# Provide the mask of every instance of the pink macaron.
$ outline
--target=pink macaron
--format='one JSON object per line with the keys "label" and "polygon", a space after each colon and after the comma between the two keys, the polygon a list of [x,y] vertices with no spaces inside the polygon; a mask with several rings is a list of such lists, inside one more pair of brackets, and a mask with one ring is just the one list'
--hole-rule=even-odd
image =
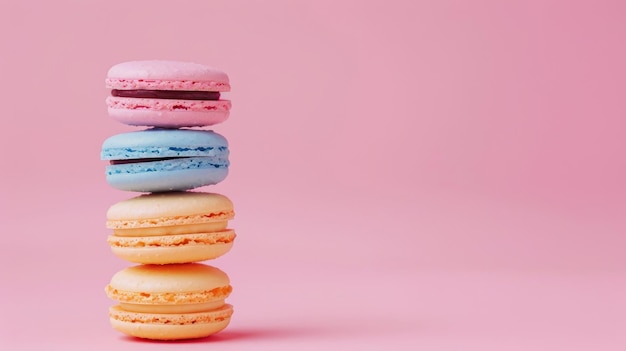
{"label": "pink macaron", "polygon": [[230,101],[222,99],[220,93],[230,91],[229,76],[223,71],[204,65],[186,62],[151,60],[149,61],[131,61],[118,64],[109,69],[106,80],[106,87],[111,89],[111,95],[106,99],[109,115],[113,118],[128,125],[170,128],[210,126],[224,121],[228,118],[231,105]]}

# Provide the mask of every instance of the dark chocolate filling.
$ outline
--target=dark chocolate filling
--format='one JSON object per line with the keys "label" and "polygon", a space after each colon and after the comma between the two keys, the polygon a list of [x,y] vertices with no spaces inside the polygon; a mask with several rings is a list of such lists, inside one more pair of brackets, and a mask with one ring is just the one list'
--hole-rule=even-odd
{"label": "dark chocolate filling", "polygon": [[181,91],[159,90],[124,90],[112,89],[111,94],[116,97],[139,98],[173,99],[188,100],[219,100],[220,96],[220,92],[196,91]]}
{"label": "dark chocolate filling", "polygon": [[165,157],[161,158],[152,158],[134,159],[112,160],[110,160],[110,165],[115,165],[126,164],[135,163],[148,162],[159,161],[175,159],[190,158],[188,157]]}

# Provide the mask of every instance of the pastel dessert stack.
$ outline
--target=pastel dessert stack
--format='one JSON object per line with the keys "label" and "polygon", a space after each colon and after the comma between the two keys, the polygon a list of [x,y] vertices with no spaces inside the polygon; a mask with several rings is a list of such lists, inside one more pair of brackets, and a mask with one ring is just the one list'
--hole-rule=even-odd
{"label": "pastel dessert stack", "polygon": [[199,187],[217,184],[227,177],[229,164],[228,141],[219,134],[205,128],[225,121],[229,117],[230,101],[221,99],[221,93],[230,90],[228,75],[218,69],[194,63],[168,61],[131,61],[113,66],[108,73],[105,85],[112,90],[106,101],[109,115],[122,123],[145,128],[116,135],[104,140],[100,157],[110,163],[106,168],[106,179],[111,186],[120,190],[144,193],[111,206],[107,212],[107,227],[113,231],[107,240],[116,256],[135,264],[115,274],[106,288],[106,294],[120,304],[110,308],[109,315],[113,328],[131,336],[149,339],[172,340],[204,337],[223,330],[229,323],[234,308],[225,302],[232,289],[228,276],[221,269],[197,262],[218,258],[231,250],[236,234],[227,224],[234,216],[233,204],[225,195],[209,192],[191,191]]}

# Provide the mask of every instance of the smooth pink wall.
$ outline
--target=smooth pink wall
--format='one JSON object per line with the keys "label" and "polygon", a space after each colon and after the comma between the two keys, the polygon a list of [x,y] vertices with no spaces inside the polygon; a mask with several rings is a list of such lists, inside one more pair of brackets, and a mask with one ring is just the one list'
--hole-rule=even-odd
{"label": "smooth pink wall", "polygon": [[[158,349],[283,350],[592,350],[624,350],[626,210],[626,106],[624,97],[626,77],[626,1],[591,1],[347,1],[263,1],[60,0],[54,1],[0,1],[0,170],[0,307],[0,350],[154,350]],[[194,61],[219,67],[229,73],[234,91],[226,95],[234,102],[230,120],[213,128],[231,141],[231,175],[219,185],[199,190],[220,192],[233,199],[238,217],[231,223],[238,235],[233,251],[212,263],[231,275],[236,313],[230,329],[209,340],[179,345],[144,343],[122,337],[109,327],[106,312],[111,303],[102,290],[113,274],[129,264],[112,255],[106,242],[105,213],[111,204],[135,195],[108,187],[99,155],[102,140],[116,133],[137,129],[119,124],[106,116],[104,78],[109,67],[121,61],[154,58]]]}
{"label": "smooth pink wall", "polygon": [[[9,240],[19,246],[32,245],[31,236],[45,227],[46,235],[38,235],[33,251],[56,245],[63,239],[100,242],[106,234],[102,221],[107,206],[132,194],[117,192],[106,185],[98,155],[103,138],[130,129],[106,117],[104,77],[109,66],[124,60],[160,58],[197,61],[223,68],[232,78],[232,119],[214,129],[228,137],[232,145],[232,172],[228,180],[212,190],[230,195],[239,206],[240,224],[249,232],[250,254],[273,260],[274,254],[259,254],[252,246],[290,249],[277,258],[316,261],[320,251],[332,246],[326,260],[332,264],[377,264],[412,267],[528,267],[541,268],[622,267],[626,262],[623,252],[626,213],[625,110],[623,98],[626,69],[624,3],[616,1],[427,1],[397,1],[235,2],[231,1],[131,2],[34,1],[3,3],[0,9],[2,132],[4,190],[0,199],[2,229],[15,233]],[[74,222],[84,225],[80,232],[69,230]]]}

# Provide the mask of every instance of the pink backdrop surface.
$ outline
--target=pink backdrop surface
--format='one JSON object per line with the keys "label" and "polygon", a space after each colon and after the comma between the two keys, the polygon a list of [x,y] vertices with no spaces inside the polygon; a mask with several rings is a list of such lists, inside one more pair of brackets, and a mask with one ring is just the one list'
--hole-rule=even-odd
{"label": "pink backdrop surface", "polygon": [[[129,1],[58,1],[0,1],[0,78],[2,172],[0,270],[0,350],[160,350],[164,349],[279,350],[622,350],[626,349],[626,163],[625,158],[626,4],[619,1]],[[137,129],[116,123],[106,115],[104,78],[109,67],[121,61],[153,58],[192,61],[220,67],[231,76],[233,109],[229,121],[213,128],[231,141],[231,174],[222,184],[198,190],[224,193],[235,202],[238,239],[230,254],[210,263],[229,273],[235,290],[229,299],[236,311],[229,329],[208,339],[171,345],[127,338],[109,328],[104,287],[114,272],[128,265],[111,254],[106,243],[105,212],[111,204],[135,195],[108,187],[99,153],[102,141],[113,134]]]}

